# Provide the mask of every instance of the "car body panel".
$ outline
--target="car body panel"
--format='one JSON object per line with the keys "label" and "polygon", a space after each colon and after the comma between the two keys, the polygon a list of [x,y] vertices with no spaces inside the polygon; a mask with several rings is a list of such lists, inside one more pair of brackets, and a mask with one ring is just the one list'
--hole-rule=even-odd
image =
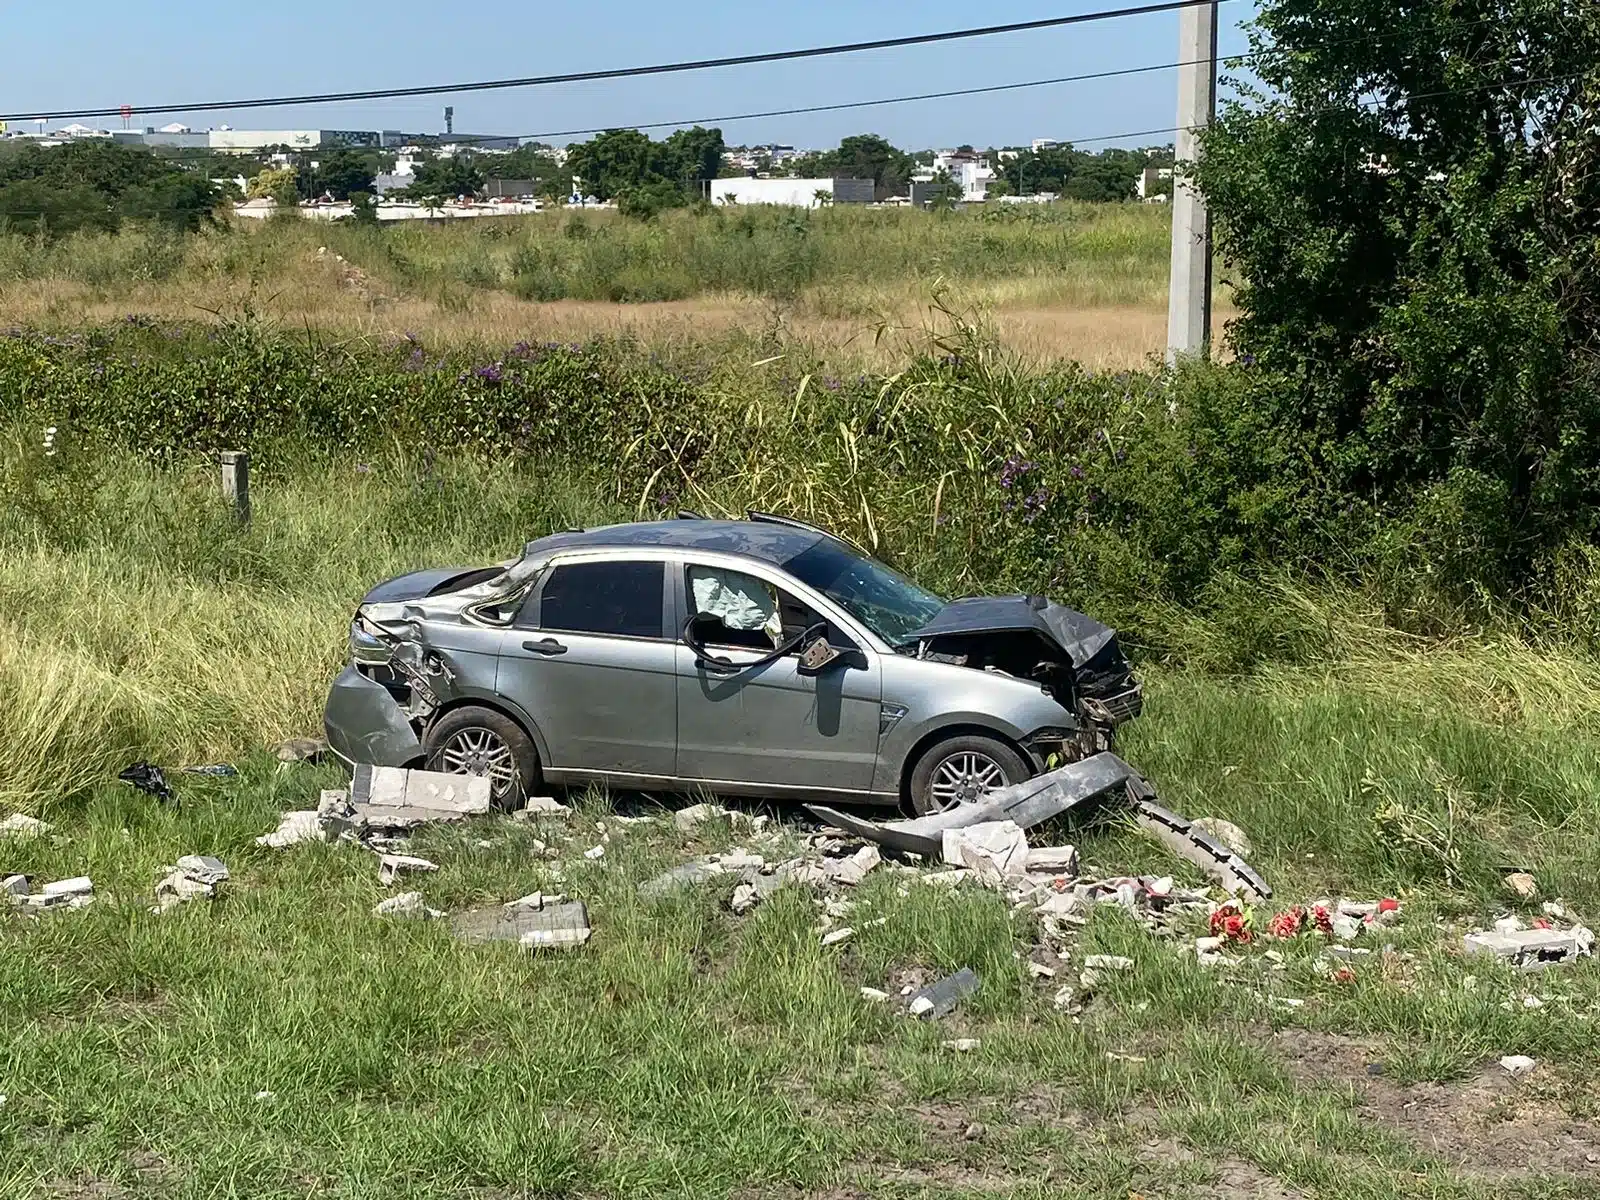
{"label": "car body panel", "polygon": [[409,718],[386,688],[362,674],[353,666],[346,666],[334,682],[325,705],[324,727],[330,750],[347,764],[370,763],[378,765],[402,766],[421,757],[422,747]]}
{"label": "car body panel", "polygon": [[437,590],[448,587],[453,581],[480,573],[481,568],[465,567],[455,567],[421,570],[399,576],[379,584],[369,591],[362,600],[362,604],[389,603],[420,599],[431,595]]}

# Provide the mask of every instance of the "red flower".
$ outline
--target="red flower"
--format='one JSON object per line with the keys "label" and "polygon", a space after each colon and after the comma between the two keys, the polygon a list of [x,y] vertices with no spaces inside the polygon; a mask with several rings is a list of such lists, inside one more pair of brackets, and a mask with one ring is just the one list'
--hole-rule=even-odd
{"label": "red flower", "polygon": [[1325,905],[1316,905],[1313,910],[1312,918],[1317,929],[1325,936],[1333,936],[1333,930],[1332,917]]}
{"label": "red flower", "polygon": [[1356,978],[1355,972],[1349,966],[1341,966],[1334,973],[1332,977],[1334,982],[1342,984],[1354,982]]}
{"label": "red flower", "polygon": [[1297,905],[1271,918],[1268,928],[1271,935],[1276,938],[1287,939],[1296,936],[1304,926],[1306,916],[1304,908]]}

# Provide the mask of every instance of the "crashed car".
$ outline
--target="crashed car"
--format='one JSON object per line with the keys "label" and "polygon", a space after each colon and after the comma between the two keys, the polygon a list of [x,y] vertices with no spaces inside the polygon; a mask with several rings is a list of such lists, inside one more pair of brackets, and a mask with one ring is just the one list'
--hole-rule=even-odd
{"label": "crashed car", "polygon": [[802,523],[760,514],[734,521],[682,518],[561,533],[531,542],[517,561],[489,568],[418,571],[379,585],[364,598],[349,628],[350,660],[332,687],[324,715],[328,745],[345,761],[487,775],[502,804],[549,784],[597,783],[625,788],[902,806],[917,815],[939,812],[1109,747],[1115,727],[1140,713],[1141,690],[1111,628],[1037,596],[944,600],[835,536]]}

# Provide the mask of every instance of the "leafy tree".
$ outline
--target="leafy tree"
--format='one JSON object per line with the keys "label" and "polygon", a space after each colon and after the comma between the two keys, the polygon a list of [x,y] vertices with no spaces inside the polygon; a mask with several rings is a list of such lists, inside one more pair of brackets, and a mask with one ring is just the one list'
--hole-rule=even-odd
{"label": "leafy tree", "polygon": [[659,147],[644,133],[630,129],[616,129],[597,136],[589,142],[572,147],[569,152],[568,166],[581,181],[585,192],[603,201],[614,198],[622,191],[639,188],[661,174],[657,169]]}
{"label": "leafy tree", "polygon": [[483,156],[484,173],[489,179],[530,180],[534,185],[534,193],[549,199],[556,199],[566,196],[570,190],[572,172],[560,166],[551,152],[550,147],[532,142],[504,155]]}
{"label": "leafy tree", "polygon": [[907,189],[914,167],[910,157],[877,134],[863,134],[844,138],[835,154],[832,173],[837,177],[872,178],[879,197],[900,194]]}
{"label": "leafy tree", "polygon": [[475,196],[482,190],[485,178],[470,155],[460,154],[450,157],[432,157],[416,163],[413,181],[404,191],[405,197],[415,200],[446,200],[461,196]]}
{"label": "leafy tree", "polygon": [[[1513,581],[1555,540],[1600,535],[1600,163],[1600,5],[1540,0],[1264,0],[1250,33],[1254,75],[1205,137],[1195,175],[1218,220],[1220,247],[1235,271],[1233,348],[1259,375],[1252,418],[1296,439],[1300,451],[1280,464],[1289,485],[1334,492],[1348,504],[1415,513],[1416,539],[1445,567],[1482,580],[1492,564],[1505,564]],[[1445,544],[1445,528],[1471,531],[1463,545]]]}
{"label": "leafy tree", "polygon": [[674,181],[697,182],[718,178],[723,167],[723,156],[726,148],[721,130],[695,126],[690,129],[676,131],[663,142],[659,166],[660,174]]}
{"label": "leafy tree", "polygon": [[666,209],[682,207],[688,204],[688,195],[682,186],[669,180],[657,177],[637,186],[626,188],[617,194],[618,208],[622,215],[648,221]]}
{"label": "leafy tree", "polygon": [[338,149],[321,157],[314,176],[314,189],[317,194],[327,193],[339,201],[347,200],[355,193],[372,193],[376,174],[375,163],[366,155],[354,149]]}
{"label": "leafy tree", "polygon": [[273,198],[280,207],[291,207],[299,204],[298,169],[290,166],[263,170],[247,182],[247,195],[252,198]]}
{"label": "leafy tree", "polygon": [[941,168],[935,172],[933,178],[927,188],[928,204],[932,210],[950,210],[962,199],[963,189],[947,170]]}
{"label": "leafy tree", "polygon": [[126,218],[160,222],[178,228],[194,228],[211,219],[221,195],[206,179],[171,161],[157,158],[144,149],[105,142],[81,142],[45,149],[32,145],[0,148],[0,214],[10,226],[41,229],[52,236],[84,228],[113,230]]}

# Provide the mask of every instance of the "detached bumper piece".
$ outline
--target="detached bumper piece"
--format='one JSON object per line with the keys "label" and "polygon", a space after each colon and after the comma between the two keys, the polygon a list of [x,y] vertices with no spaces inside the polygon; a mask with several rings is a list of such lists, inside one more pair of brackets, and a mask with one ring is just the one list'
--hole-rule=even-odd
{"label": "detached bumper piece", "polygon": [[879,823],[823,806],[805,806],[825,824],[891,849],[935,859],[942,857],[944,831],[1008,820],[1024,830],[1076,808],[1086,802],[1119,791],[1132,808],[1138,826],[1185,860],[1193,863],[1230,892],[1257,903],[1269,899],[1273,891],[1263,878],[1236,854],[1194,827],[1190,821],[1156,804],[1154,788],[1115,753],[1105,752],[991,793],[983,800],[917,819]]}

